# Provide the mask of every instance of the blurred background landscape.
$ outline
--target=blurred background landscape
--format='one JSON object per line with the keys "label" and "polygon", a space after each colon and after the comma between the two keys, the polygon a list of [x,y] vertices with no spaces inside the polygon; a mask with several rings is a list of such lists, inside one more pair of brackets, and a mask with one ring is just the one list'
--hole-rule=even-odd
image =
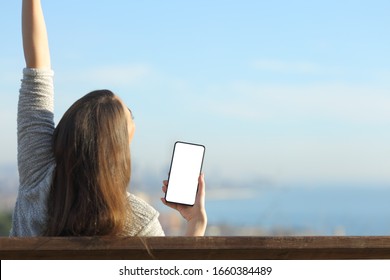
{"label": "blurred background landscape", "polygon": [[[319,185],[313,186],[291,185],[278,186],[265,181],[257,181],[237,182],[217,180],[211,176],[209,181],[207,177],[207,194],[206,205],[209,221],[207,235],[249,236],[312,235],[390,235],[390,208],[389,204],[390,188],[386,185],[380,186],[356,185],[352,186],[342,185]],[[167,235],[178,235],[183,234],[185,224],[179,214],[163,205],[160,201],[162,184],[160,179],[164,177],[166,173],[159,174],[151,171],[134,169],[131,191],[155,207],[160,213],[160,221]],[[8,235],[13,207],[16,198],[17,178],[16,169],[12,166],[1,166],[0,171],[0,206],[0,235]]]}
{"label": "blurred background landscape", "polygon": [[[130,190],[142,197],[160,211],[162,224],[167,234],[181,234],[183,223],[176,213],[160,204],[161,181],[167,177],[173,144],[177,140],[199,143],[206,145],[204,170],[207,187],[208,235],[390,235],[390,38],[388,30],[390,26],[390,2],[385,0],[339,1],[257,1],[253,0],[233,1],[123,1],[42,1],[48,27],[53,69],[55,73],[55,106],[56,123],[74,101],[89,91],[100,88],[110,88],[122,98],[135,115],[136,133],[131,147],[133,172]],[[8,1],[2,4],[0,20],[2,43],[0,50],[0,231],[3,236],[9,231],[11,212],[17,195],[18,177],[16,163],[16,109],[22,69],[24,64],[20,28],[21,1]]]}

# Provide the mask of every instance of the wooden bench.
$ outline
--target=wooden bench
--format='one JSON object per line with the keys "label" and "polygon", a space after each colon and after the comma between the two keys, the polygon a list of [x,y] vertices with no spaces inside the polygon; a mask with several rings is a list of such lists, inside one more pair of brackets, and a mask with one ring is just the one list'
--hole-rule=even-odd
{"label": "wooden bench", "polygon": [[195,259],[199,260],[218,259],[271,259],[275,260],[286,259],[298,259],[302,260],[319,259],[390,259],[390,237],[334,237],[305,236],[301,237],[146,237],[141,238],[135,237],[114,238],[110,237],[78,237],[54,238],[48,237],[26,238],[0,238],[0,256],[1,260],[12,259],[58,259],[62,260],[77,259],[143,259],[182,259],[186,260]]}

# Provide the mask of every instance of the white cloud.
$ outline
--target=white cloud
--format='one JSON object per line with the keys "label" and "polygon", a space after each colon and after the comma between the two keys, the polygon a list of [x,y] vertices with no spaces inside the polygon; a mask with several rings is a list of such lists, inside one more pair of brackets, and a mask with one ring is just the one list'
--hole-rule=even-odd
{"label": "white cloud", "polygon": [[[297,119],[302,120],[315,118],[341,121],[370,123],[375,122],[379,123],[390,122],[390,94],[388,89],[376,87],[336,84],[312,85],[290,86],[266,85],[244,82],[238,82],[222,88],[213,88],[209,94],[211,100],[208,104],[207,110],[214,114],[227,117],[253,121],[267,121],[288,119],[291,120]],[[219,91],[224,93],[223,99],[220,94],[215,91]]]}
{"label": "white cloud", "polygon": [[138,85],[154,74],[150,66],[146,64],[124,64],[122,65],[105,65],[93,68],[81,69],[77,71],[71,71],[60,69],[56,71],[56,79],[60,85],[69,84],[80,83],[84,86],[89,84],[93,85],[93,88],[104,87],[126,87]]}
{"label": "white cloud", "polygon": [[151,74],[151,70],[149,66],[140,64],[141,65],[125,65],[107,66],[91,69],[84,74],[84,77],[88,80],[99,82],[104,82],[110,84],[114,84],[120,86],[128,86],[133,85],[141,81]]}
{"label": "white cloud", "polygon": [[[231,130],[227,131],[220,129],[218,133],[223,133],[229,144],[221,147],[217,145],[214,148],[216,166],[222,162],[229,162],[230,157],[235,159],[223,167],[226,176],[233,174],[247,175],[260,173],[279,182],[304,181],[321,182],[390,182],[388,167],[390,163],[389,128],[390,120],[390,91],[387,87],[363,86],[343,84],[293,85],[295,86],[263,85],[252,82],[237,82],[226,86],[214,87],[205,93],[209,100],[203,109],[210,117],[229,124],[229,120],[234,120],[238,132],[231,134]],[[226,155],[226,146],[233,152]]]}

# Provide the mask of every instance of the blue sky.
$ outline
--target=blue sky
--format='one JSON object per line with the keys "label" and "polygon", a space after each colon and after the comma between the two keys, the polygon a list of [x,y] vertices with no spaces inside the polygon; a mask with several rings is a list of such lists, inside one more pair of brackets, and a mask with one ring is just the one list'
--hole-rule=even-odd
{"label": "blue sky", "polygon": [[[294,183],[309,183],[314,185],[329,182],[390,184],[390,35],[389,1],[114,1],[46,1],[42,0],[49,34],[56,92],[56,121],[77,98],[90,91],[99,88],[109,88],[119,94],[134,112],[137,129],[132,147],[133,165],[137,168],[150,168],[158,171],[167,170],[174,140],[182,140],[206,144],[205,172],[207,177],[239,180],[251,178],[264,178],[269,181],[283,184]],[[16,113],[17,93],[23,65],[20,28],[20,1],[6,1],[2,6],[0,20],[1,31],[0,74],[0,129],[2,133],[0,151],[0,164],[16,161]]]}

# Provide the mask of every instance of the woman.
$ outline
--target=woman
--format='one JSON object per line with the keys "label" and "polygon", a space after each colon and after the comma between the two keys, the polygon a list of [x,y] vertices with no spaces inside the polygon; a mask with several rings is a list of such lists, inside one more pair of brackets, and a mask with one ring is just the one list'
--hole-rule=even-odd
{"label": "woman", "polygon": [[[108,90],[99,90],[91,92],[74,103],[64,115],[55,129],[53,118],[53,73],[51,69],[49,48],[46,29],[40,0],[23,0],[22,17],[23,46],[26,65],[24,70],[18,105],[18,162],[20,185],[14,212],[11,236],[90,236],[97,235],[154,236],[165,235],[158,220],[158,212],[145,202],[126,191],[130,178],[130,147],[135,128],[131,112],[125,105],[120,98]],[[199,178],[199,189],[195,205],[191,207],[168,203],[162,198],[164,204],[179,211],[187,221],[186,235],[191,236],[204,235],[207,219],[204,205],[205,193],[204,178],[202,174]],[[162,191],[166,193],[167,181],[163,181]]]}

